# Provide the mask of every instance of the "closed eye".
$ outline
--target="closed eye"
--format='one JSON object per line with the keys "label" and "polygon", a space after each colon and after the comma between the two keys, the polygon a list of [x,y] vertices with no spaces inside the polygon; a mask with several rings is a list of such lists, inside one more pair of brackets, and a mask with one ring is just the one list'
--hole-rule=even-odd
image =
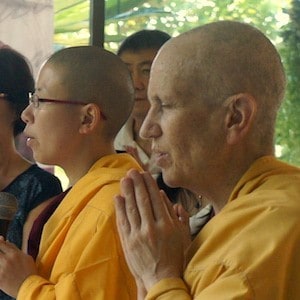
{"label": "closed eye", "polygon": [[172,106],[172,104],[168,102],[163,102],[160,98],[156,98],[151,101],[150,99],[151,107],[152,105],[155,109],[159,110],[167,108],[171,108]]}
{"label": "closed eye", "polygon": [[164,108],[168,108],[172,106],[171,105],[170,103],[165,103],[163,102],[159,105]]}

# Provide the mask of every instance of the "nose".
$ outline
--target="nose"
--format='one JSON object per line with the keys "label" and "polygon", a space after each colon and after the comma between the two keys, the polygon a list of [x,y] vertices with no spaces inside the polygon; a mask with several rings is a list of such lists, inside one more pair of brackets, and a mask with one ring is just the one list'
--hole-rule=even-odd
{"label": "nose", "polygon": [[155,119],[155,116],[151,109],[152,108],[150,108],[144,120],[140,130],[140,136],[145,139],[151,139],[156,138],[162,135],[162,130],[158,120]]}
{"label": "nose", "polygon": [[133,84],[135,89],[138,90],[142,90],[146,88],[147,86],[147,85],[144,81],[143,77],[142,76],[139,71],[134,70],[136,71],[133,71],[131,75],[132,75]]}
{"label": "nose", "polygon": [[23,111],[21,115],[21,119],[27,124],[31,122],[32,124],[33,119],[33,115],[32,108],[33,110],[32,106],[34,105],[29,104]]}

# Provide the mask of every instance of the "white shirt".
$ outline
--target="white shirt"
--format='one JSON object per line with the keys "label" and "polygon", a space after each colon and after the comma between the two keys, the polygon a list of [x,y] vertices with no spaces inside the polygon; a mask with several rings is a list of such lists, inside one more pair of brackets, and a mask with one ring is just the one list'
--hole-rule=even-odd
{"label": "white shirt", "polygon": [[134,139],[133,128],[133,119],[131,118],[130,117],[121,129],[115,139],[114,146],[116,150],[126,151],[126,146],[136,147],[140,160],[144,165],[148,165],[148,170],[152,175],[156,179],[159,173],[160,173],[160,169],[156,166],[155,165],[154,158],[153,156],[149,157],[141,147],[136,142]]}

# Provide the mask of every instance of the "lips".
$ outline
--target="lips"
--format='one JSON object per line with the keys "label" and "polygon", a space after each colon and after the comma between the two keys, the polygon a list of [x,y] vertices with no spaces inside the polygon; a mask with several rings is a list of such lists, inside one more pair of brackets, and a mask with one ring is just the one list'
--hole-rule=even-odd
{"label": "lips", "polygon": [[32,143],[32,142],[34,139],[35,138],[24,131],[24,135],[26,136],[27,139],[26,140],[27,147],[28,145],[30,147]]}
{"label": "lips", "polygon": [[168,153],[156,150],[152,150],[153,155],[155,160],[155,163],[158,167],[163,168],[167,167],[168,164],[169,166],[169,157]]}
{"label": "lips", "polygon": [[32,147],[32,143],[34,139],[31,137],[27,137],[27,138],[26,142],[27,146]]}

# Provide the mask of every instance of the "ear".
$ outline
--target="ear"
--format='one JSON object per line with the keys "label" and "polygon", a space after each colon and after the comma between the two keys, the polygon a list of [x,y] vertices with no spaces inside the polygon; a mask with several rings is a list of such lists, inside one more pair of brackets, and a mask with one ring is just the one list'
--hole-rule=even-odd
{"label": "ear", "polygon": [[100,109],[97,105],[93,103],[89,103],[82,107],[81,124],[79,132],[83,134],[88,134],[93,131],[95,130],[95,129],[98,125],[101,119],[101,114]]}
{"label": "ear", "polygon": [[230,144],[234,144],[240,141],[250,130],[253,124],[253,121],[256,114],[257,108],[257,104],[255,99],[252,95],[245,93],[241,93],[229,97],[225,102],[228,109],[226,114],[225,123],[227,131],[227,142]]}

